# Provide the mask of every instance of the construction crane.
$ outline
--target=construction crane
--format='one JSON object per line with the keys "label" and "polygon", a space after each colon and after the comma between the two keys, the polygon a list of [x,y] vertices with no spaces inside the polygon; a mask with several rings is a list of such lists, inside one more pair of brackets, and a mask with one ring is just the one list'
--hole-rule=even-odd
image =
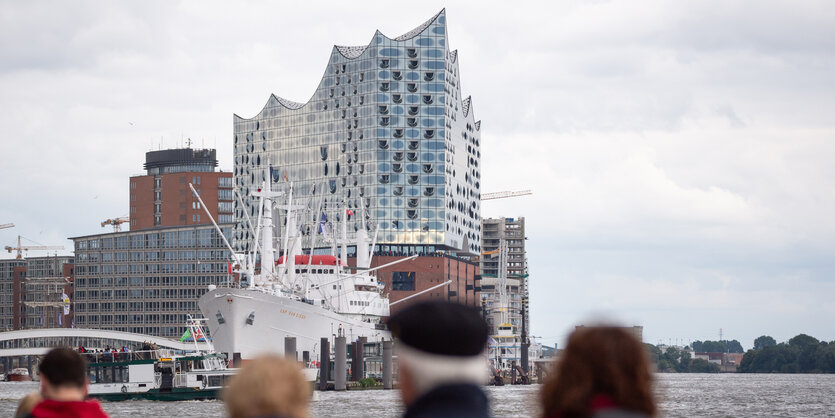
{"label": "construction crane", "polygon": [[5,229],[10,228],[16,226],[12,223],[8,223],[10,224],[4,224],[0,225],[0,229]]}
{"label": "construction crane", "polygon": [[117,217],[119,218],[112,219],[108,219],[102,222],[101,223],[101,227],[105,227],[107,225],[112,225],[113,227],[114,232],[117,232],[121,230],[121,226],[119,226],[123,223],[126,223],[130,221],[130,217]]}
{"label": "construction crane", "polygon": [[528,195],[532,195],[532,190],[522,190],[520,191],[508,191],[496,192],[484,193],[480,196],[482,201],[487,200],[501,199],[506,198],[522,196]]}
{"label": "construction crane", "polygon": [[62,250],[65,248],[62,246],[54,246],[34,245],[25,246],[21,245],[21,240],[22,236],[18,235],[17,243],[17,247],[7,246],[5,248],[10,254],[13,250],[17,252],[16,259],[22,259],[22,251],[36,250],[41,251]]}

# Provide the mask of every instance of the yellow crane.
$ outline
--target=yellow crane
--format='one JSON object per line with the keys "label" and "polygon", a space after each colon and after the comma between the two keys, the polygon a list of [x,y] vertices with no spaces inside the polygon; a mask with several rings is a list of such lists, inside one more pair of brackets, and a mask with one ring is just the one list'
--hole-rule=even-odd
{"label": "yellow crane", "polygon": [[10,254],[13,250],[17,252],[16,259],[22,259],[22,252],[25,251],[36,250],[41,251],[62,250],[65,248],[62,246],[55,246],[33,245],[21,245],[21,240],[22,236],[18,235],[17,243],[17,247],[7,246],[5,248]]}
{"label": "yellow crane", "polygon": [[130,221],[130,217],[119,217],[112,219],[107,219],[101,223],[101,227],[105,227],[107,225],[112,225],[115,233],[121,230],[121,224],[126,223]]}

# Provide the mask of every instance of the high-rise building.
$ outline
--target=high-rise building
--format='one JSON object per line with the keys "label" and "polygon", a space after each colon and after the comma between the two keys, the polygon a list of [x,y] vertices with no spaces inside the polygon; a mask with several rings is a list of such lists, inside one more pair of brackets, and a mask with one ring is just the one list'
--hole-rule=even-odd
{"label": "high-rise building", "polygon": [[214,171],[217,165],[216,150],[183,148],[147,152],[145,165],[146,175],[130,177],[130,231],[156,227],[211,224],[208,217],[189,187],[189,183],[193,184],[207,206],[208,210],[218,223],[231,223],[233,206],[232,173]]}
{"label": "high-rise building", "polygon": [[[267,180],[274,182],[273,191],[292,181],[296,203],[312,202],[311,207],[321,206],[330,220],[341,220],[348,208],[356,215],[348,217],[350,232],[361,229],[361,222],[372,222],[379,227],[377,243],[396,247],[393,252],[410,254],[449,250],[461,253],[477,253],[481,251],[480,186],[480,122],[474,119],[471,99],[462,94],[457,51],[450,50],[447,40],[446,14],[443,10],[420,26],[393,39],[377,31],[366,46],[335,46],[318,87],[307,102],[299,103],[271,95],[263,109],[250,119],[234,115],[234,182],[245,197]],[[239,249],[249,250],[251,232],[245,226],[245,211],[254,219],[258,212],[257,200],[245,199],[243,208],[235,201],[233,244]],[[283,225],[283,213],[276,213],[279,225]],[[359,218],[363,210],[369,217],[366,221]]]}
{"label": "high-rise building", "polygon": [[[188,225],[190,226],[152,228],[139,231],[117,232],[71,238],[75,248],[75,288],[74,305],[75,327],[106,329],[168,337],[177,337],[185,331],[186,315],[200,315],[197,299],[208,291],[207,285],[228,285],[232,277],[228,273],[229,252],[213,225]],[[221,229],[228,238],[231,234],[231,224],[220,224]]]}
{"label": "high-rise building", "polygon": [[[499,307],[499,276],[502,268],[500,251],[503,241],[507,247],[506,263],[507,289],[509,308],[508,314],[509,322],[512,326],[514,335],[520,335],[521,331],[522,309],[528,309],[521,301],[528,298],[528,273],[526,249],[525,217],[518,218],[491,218],[483,219],[482,224],[483,239],[482,246],[484,254],[481,258],[481,297],[485,301],[488,311],[495,312]],[[491,329],[491,335],[498,334],[496,327],[502,324],[497,323],[497,315],[490,315],[487,319]],[[530,317],[526,314],[526,330],[530,333]]]}

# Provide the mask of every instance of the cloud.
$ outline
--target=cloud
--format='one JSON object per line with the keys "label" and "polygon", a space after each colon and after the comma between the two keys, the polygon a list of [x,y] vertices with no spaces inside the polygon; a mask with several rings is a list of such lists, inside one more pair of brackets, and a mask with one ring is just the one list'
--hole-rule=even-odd
{"label": "cloud", "polygon": [[[714,338],[719,326],[734,332],[790,336],[806,329],[818,338],[835,339],[826,321],[835,308],[824,296],[832,294],[835,192],[835,121],[835,58],[832,33],[835,9],[829,2],[642,2],[522,2],[511,7],[477,8],[460,1],[447,5],[450,46],[459,50],[463,94],[473,96],[474,115],[482,121],[482,184],[485,191],[534,189],[534,196],[484,202],[483,216],[526,216],[535,334],[561,335],[588,314],[599,310],[644,326],[648,338]],[[395,37],[437,13],[441,6],[421,3],[402,8],[378,0],[360,10],[346,2],[283,4],[249,2],[35,3],[3,3],[0,15],[0,145],[3,203],[0,207],[0,223],[16,222],[17,228],[0,231],[0,240],[10,245],[17,233],[43,243],[72,245],[65,237],[100,233],[99,221],[127,213],[127,176],[140,173],[146,150],[181,145],[189,137],[198,145],[217,146],[221,168],[231,169],[232,113],[249,116],[258,112],[272,92],[295,101],[307,101],[318,83],[333,45],[366,45],[376,29]]]}

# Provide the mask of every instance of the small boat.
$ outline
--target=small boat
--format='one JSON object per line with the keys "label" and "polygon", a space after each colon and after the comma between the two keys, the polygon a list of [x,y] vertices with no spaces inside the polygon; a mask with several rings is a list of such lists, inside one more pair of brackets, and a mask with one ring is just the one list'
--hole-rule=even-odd
{"label": "small boat", "polygon": [[[224,354],[216,353],[212,349],[208,351],[180,352],[163,349],[129,352],[97,353],[85,353],[88,359],[89,397],[107,401],[118,401],[134,399],[165,401],[200,400],[217,399],[230,378],[235,374],[237,370],[227,368],[227,361]],[[202,320],[189,319],[190,335],[204,335],[198,322]]]}
{"label": "small boat", "polygon": [[15,368],[10,371],[5,377],[5,381],[13,382],[28,381],[32,381],[32,378],[27,368]]}

